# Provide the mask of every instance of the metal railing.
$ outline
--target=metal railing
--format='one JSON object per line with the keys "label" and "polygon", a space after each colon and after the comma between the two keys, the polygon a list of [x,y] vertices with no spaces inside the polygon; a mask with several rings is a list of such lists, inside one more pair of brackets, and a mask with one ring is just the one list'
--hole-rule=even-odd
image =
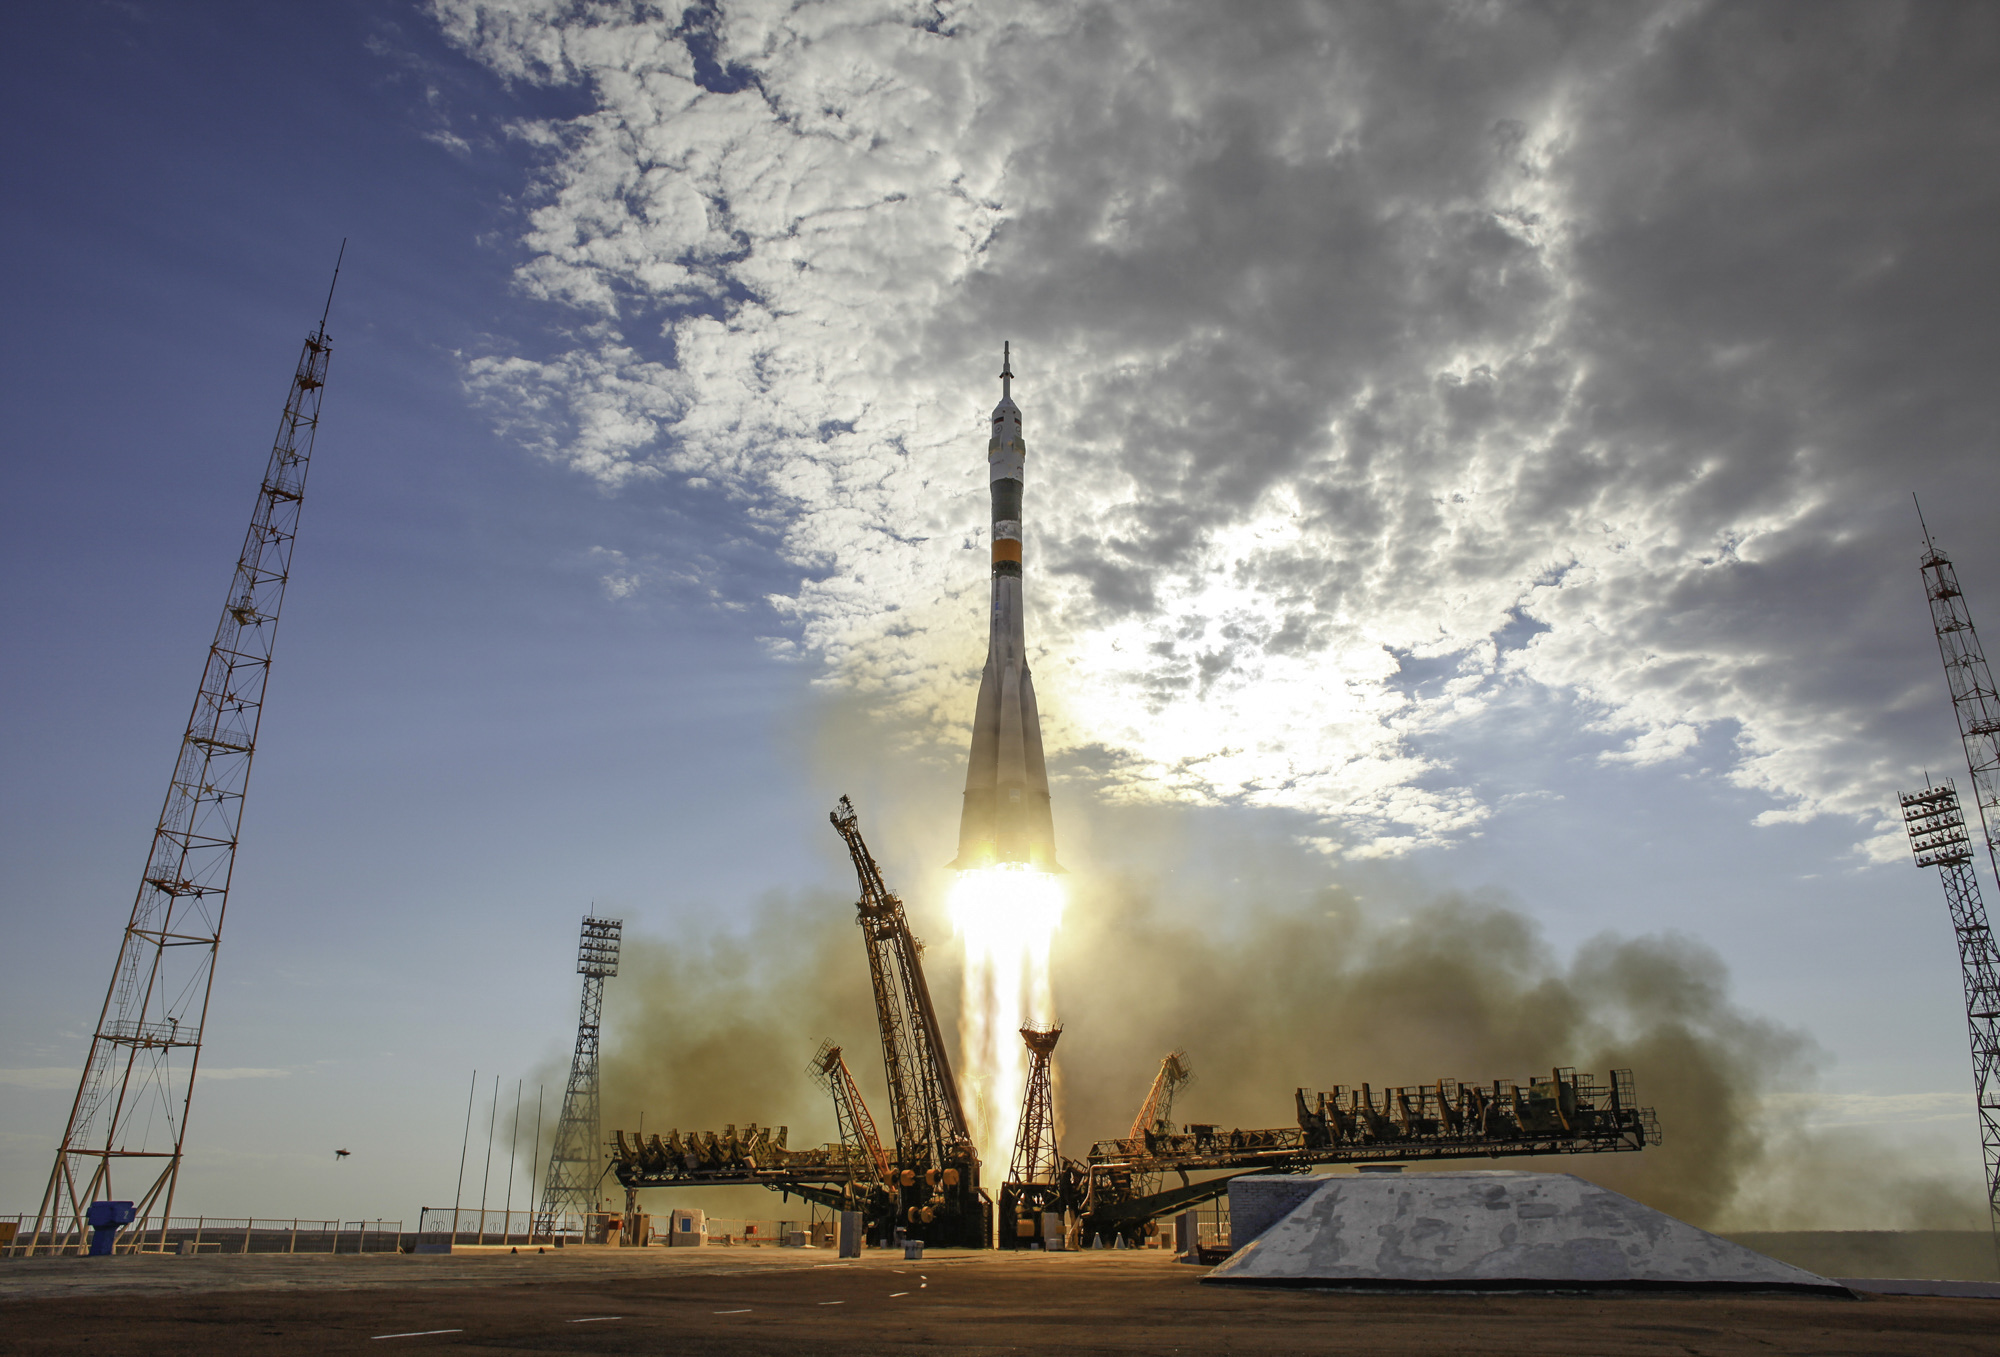
{"label": "metal railing", "polygon": [[[239,1254],[347,1254],[399,1252],[414,1242],[403,1230],[403,1221],[289,1218],[235,1218],[196,1216],[182,1217],[138,1231],[121,1231],[114,1246],[116,1254],[136,1253],[182,1255]],[[52,1224],[45,1221],[37,1237],[34,1215],[0,1216],[0,1256],[53,1256],[87,1254],[90,1234],[89,1225],[65,1214]]]}

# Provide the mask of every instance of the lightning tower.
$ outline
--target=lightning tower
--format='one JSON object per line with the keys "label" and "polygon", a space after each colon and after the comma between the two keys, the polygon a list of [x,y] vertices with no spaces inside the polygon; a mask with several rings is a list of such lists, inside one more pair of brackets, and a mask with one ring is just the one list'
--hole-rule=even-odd
{"label": "lightning tower", "polygon": [[599,1075],[599,1032],[604,980],[617,974],[623,921],[586,916],[582,922],[576,969],[583,977],[578,1033],[561,1114],[545,1176],[543,1197],[534,1231],[538,1237],[550,1236],[565,1213],[584,1217],[602,1209],[599,1188],[606,1162],[601,1131]]}
{"label": "lightning tower", "polygon": [[28,1245],[32,1253],[46,1230],[57,1238],[74,1231],[80,1246],[88,1204],[129,1191],[136,1213],[128,1239],[135,1250],[156,1218],[161,1248],[174,1201],[238,841],[242,813],[331,352],[326,325],[333,293],[331,286],[320,324],[304,341],[235,572],[210,649],[65,1131]]}
{"label": "lightning tower", "polygon": [[[1958,941],[1966,1003],[1990,1218],[2000,1247],[2000,955],[1988,924],[1973,860],[1969,827],[1953,782],[1900,798],[1918,866],[1938,866]],[[1972,787],[1974,807],[1989,863],[2000,879],[2000,730],[2000,701],[1950,558],[1938,547],[1925,526],[1922,576]]]}

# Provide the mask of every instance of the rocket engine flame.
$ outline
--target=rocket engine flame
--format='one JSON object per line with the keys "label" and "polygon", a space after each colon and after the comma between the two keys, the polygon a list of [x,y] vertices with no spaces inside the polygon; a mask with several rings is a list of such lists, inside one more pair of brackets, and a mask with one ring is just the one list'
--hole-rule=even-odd
{"label": "rocket engine flame", "polygon": [[961,1091],[983,1164],[997,1166],[1001,1176],[1012,1158],[1019,1111],[1028,1076],[1027,1056],[1018,1032],[1024,1022],[1045,1025],[1055,1021],[1049,969],[1050,949],[1064,910],[1064,892],[1057,877],[1018,863],[960,872],[949,897],[949,910],[964,956],[961,1016]]}

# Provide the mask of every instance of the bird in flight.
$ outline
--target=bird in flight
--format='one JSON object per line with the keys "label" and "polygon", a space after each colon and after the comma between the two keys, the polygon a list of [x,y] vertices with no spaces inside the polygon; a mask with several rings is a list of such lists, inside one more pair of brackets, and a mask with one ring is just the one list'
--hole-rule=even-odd
{"label": "bird in flight", "polygon": [[350,1151],[344,1148],[335,1150],[336,1160],[350,1156]]}

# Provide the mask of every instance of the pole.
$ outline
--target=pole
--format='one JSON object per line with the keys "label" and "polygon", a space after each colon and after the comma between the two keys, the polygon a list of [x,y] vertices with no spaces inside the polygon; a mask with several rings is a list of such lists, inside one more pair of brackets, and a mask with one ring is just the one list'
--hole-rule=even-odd
{"label": "pole", "polygon": [[507,1242],[511,1234],[511,1202],[515,1179],[520,1109],[524,1080],[517,1080],[517,1100],[510,1140],[510,1153],[508,1175],[508,1187],[505,1207],[503,1211],[503,1243]]}
{"label": "pole", "polygon": [[544,1085],[538,1085],[538,1101],[537,1108],[535,1146],[531,1162],[530,1203],[529,1209],[530,1219],[529,1239],[532,1243],[535,1236],[536,1186],[536,1176],[539,1164],[539,1137],[542,1126]]}
{"label": "pole", "polygon": [[477,1072],[475,1068],[472,1075],[472,1082],[468,1094],[468,1104],[458,1180],[458,1186],[455,1192],[452,1228],[452,1243],[456,1242],[460,1206],[462,1201],[463,1177],[469,1140],[469,1130],[473,1101],[476,1090]]}
{"label": "pole", "polygon": [[480,1211],[479,1242],[483,1246],[493,1144],[493,1135],[497,1125],[497,1098],[499,1082],[499,1076],[495,1076],[492,1106],[489,1116],[489,1133],[485,1169],[482,1182],[482,1194]]}

